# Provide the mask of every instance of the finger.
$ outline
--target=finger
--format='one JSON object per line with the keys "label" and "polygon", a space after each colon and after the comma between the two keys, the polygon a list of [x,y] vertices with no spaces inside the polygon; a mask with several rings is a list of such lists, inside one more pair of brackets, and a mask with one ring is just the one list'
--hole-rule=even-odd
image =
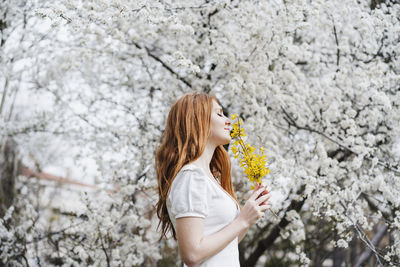
{"label": "finger", "polygon": [[257,184],[254,189],[255,191],[260,189],[264,187],[260,184]]}
{"label": "finger", "polygon": [[263,202],[258,205],[260,207],[268,205],[270,205],[270,202],[267,200]]}
{"label": "finger", "polygon": [[265,192],[266,188],[266,187],[260,184],[258,184],[255,188],[256,190],[257,188],[257,190],[262,188]]}
{"label": "finger", "polygon": [[257,190],[262,187],[262,185],[258,183],[257,183],[255,187],[256,191]]}
{"label": "finger", "polygon": [[259,188],[259,189],[254,191],[252,195],[251,195],[249,199],[254,200],[263,192],[264,188]]}
{"label": "finger", "polygon": [[260,194],[263,195],[268,194],[270,192],[268,190],[264,189],[264,191]]}
{"label": "finger", "polygon": [[256,203],[259,204],[260,204],[269,199],[271,195],[270,194],[266,194],[262,196],[255,200]]}
{"label": "finger", "polygon": [[256,198],[256,202],[258,202],[258,204],[259,204],[270,198],[271,196],[269,193],[267,194],[260,193],[262,194],[257,197],[259,198]]}
{"label": "finger", "polygon": [[266,205],[270,205],[270,203],[267,199],[267,201],[265,201],[260,204],[259,205],[259,206]]}
{"label": "finger", "polygon": [[271,208],[270,204],[266,204],[264,205],[260,205],[259,207],[261,211],[264,211]]}
{"label": "finger", "polygon": [[266,208],[268,209],[272,206],[271,205],[268,201],[267,203],[264,203],[258,207],[262,208]]}

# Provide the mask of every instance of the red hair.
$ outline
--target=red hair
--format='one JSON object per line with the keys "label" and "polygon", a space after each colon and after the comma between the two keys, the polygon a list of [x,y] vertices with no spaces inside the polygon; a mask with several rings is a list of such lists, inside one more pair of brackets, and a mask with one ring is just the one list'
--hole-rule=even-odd
{"label": "red hair", "polygon": [[[158,186],[159,199],[157,205],[157,215],[160,220],[158,227],[161,225],[161,238],[166,237],[168,232],[171,231],[174,239],[176,239],[176,233],[168,214],[166,202],[171,185],[176,175],[183,166],[194,161],[201,156],[204,151],[210,132],[210,126],[213,101],[219,102],[216,97],[205,93],[191,93],[183,96],[172,106],[168,115],[166,127],[161,138],[161,144],[156,153],[155,161]],[[210,168],[214,176],[220,178],[221,186],[237,201],[235,193],[233,189],[231,178],[231,165],[229,156],[223,146],[219,145],[215,150],[210,164]]]}

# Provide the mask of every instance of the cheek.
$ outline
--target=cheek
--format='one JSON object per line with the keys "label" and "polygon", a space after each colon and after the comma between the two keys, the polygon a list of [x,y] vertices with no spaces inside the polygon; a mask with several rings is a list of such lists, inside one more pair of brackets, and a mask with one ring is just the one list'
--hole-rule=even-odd
{"label": "cheek", "polygon": [[221,134],[223,130],[224,132],[223,126],[224,125],[220,123],[222,122],[216,121],[212,121],[210,125],[210,127],[211,135],[216,136],[222,135]]}
{"label": "cheek", "polygon": [[225,123],[224,124],[223,120],[220,119],[216,119],[211,125],[211,126],[214,131],[219,131],[223,130]]}
{"label": "cheek", "polygon": [[215,130],[218,126],[219,128],[220,122],[218,119],[219,118],[215,118],[218,116],[212,116],[210,126],[212,130]]}

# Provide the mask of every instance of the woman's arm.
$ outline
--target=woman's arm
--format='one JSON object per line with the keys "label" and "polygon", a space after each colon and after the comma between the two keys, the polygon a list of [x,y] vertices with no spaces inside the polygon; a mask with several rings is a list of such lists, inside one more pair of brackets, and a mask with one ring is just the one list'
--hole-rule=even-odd
{"label": "woman's arm", "polygon": [[238,238],[238,242],[239,244],[247,233],[250,227],[247,227],[247,228],[240,232]]}
{"label": "woman's arm", "polygon": [[177,236],[181,258],[189,266],[195,265],[216,254],[228,245],[241,231],[245,230],[248,226],[246,222],[240,219],[236,219],[224,228],[217,232],[209,236],[203,237],[204,223],[204,219],[197,217],[185,217],[177,219]]}
{"label": "woman's arm", "polygon": [[204,219],[197,217],[185,217],[176,219],[177,236],[178,244],[181,256],[186,265],[191,266],[199,263],[221,251],[224,248],[235,238],[244,232],[258,219],[264,216],[264,212],[268,205],[259,205],[269,198],[269,195],[265,195],[257,199],[256,198],[262,193],[263,189],[259,189],[252,194],[239,214],[231,223],[219,231],[203,238],[204,224]]}

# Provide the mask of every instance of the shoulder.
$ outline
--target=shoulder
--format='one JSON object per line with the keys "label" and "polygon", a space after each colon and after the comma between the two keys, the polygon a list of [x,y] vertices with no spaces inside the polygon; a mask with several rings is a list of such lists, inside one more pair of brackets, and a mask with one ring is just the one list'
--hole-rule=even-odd
{"label": "shoulder", "polygon": [[205,179],[207,178],[201,168],[196,166],[196,165],[190,163],[185,165],[180,169],[180,170],[176,176],[175,179],[185,177],[191,177]]}
{"label": "shoulder", "polygon": [[203,175],[203,172],[200,167],[197,166],[191,163],[184,165],[179,172],[179,173],[182,172],[182,173],[187,172],[193,172],[198,173],[202,175]]}
{"label": "shoulder", "polygon": [[208,178],[199,167],[189,164],[182,167],[173,181],[171,187],[168,198],[169,212],[170,216],[176,219],[182,217],[200,217],[205,218],[208,214],[208,210],[210,195],[210,185],[207,180]]}
{"label": "shoulder", "polygon": [[172,185],[171,189],[173,190],[173,189],[178,187],[195,186],[196,189],[198,187],[196,186],[204,185],[202,186],[208,185],[209,181],[208,182],[209,179],[204,173],[201,169],[201,168],[196,166],[193,164],[187,164],[182,167],[176,176],[172,183]]}

